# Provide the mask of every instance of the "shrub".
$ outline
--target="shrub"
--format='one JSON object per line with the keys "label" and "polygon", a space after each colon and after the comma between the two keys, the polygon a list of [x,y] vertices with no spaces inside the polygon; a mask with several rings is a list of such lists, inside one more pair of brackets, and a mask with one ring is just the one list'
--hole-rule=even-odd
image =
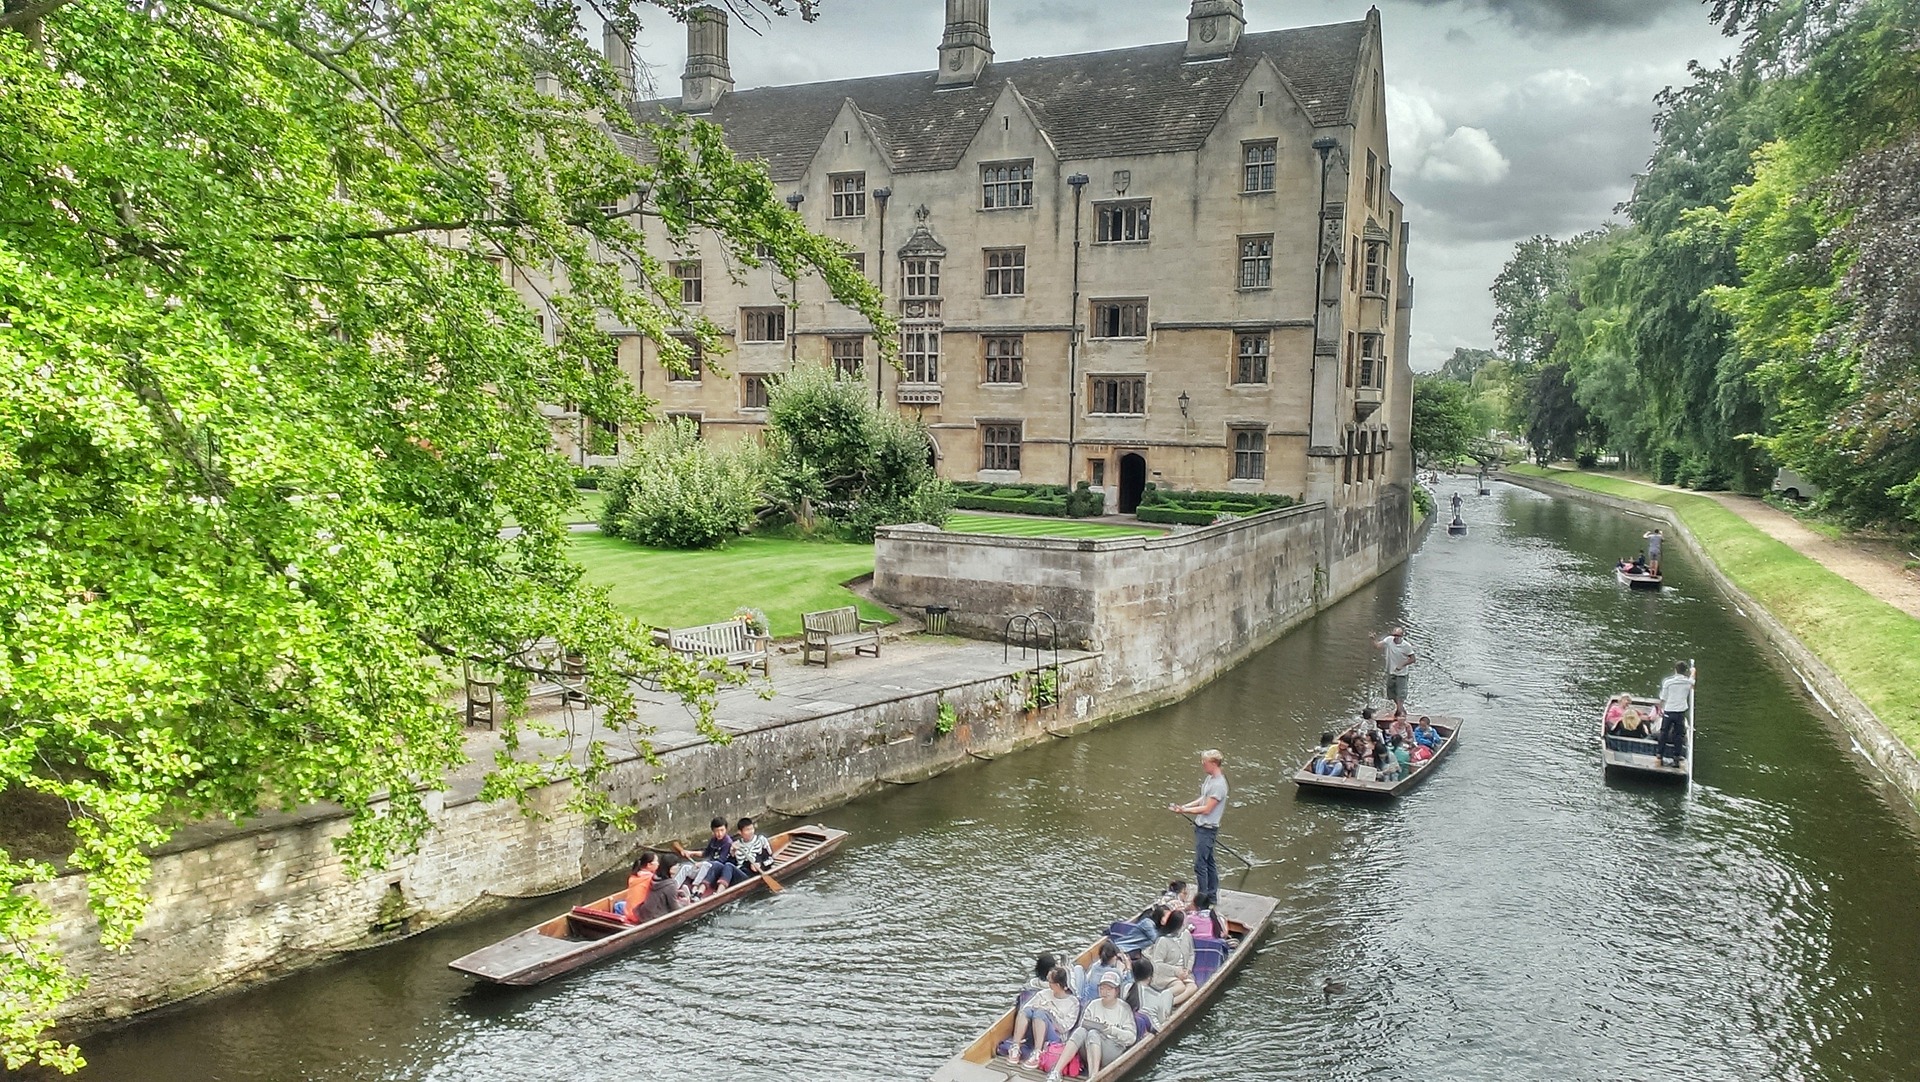
{"label": "shrub", "polygon": [[768,409],[769,437],[774,462],[769,498],[804,530],[813,530],[820,519],[854,541],[868,541],[878,526],[909,522],[944,523],[957,491],[933,473],[931,439],[924,424],[873,404],[864,386],[820,366],[802,366],[789,372],[770,388]]}
{"label": "shrub", "polygon": [[1140,521],[1159,524],[1188,525],[1204,526],[1213,524],[1217,516],[1214,512],[1190,510],[1161,505],[1149,506],[1143,503],[1136,511],[1136,516]]}
{"label": "shrub", "polygon": [[594,466],[575,467],[573,481],[575,489],[595,490],[603,487],[609,472],[604,467]]}
{"label": "shrub", "polygon": [[1067,513],[1066,501],[1062,499],[1018,498],[962,494],[957,496],[955,505],[961,509],[1037,515],[1055,517],[1065,517]]}
{"label": "shrub", "polygon": [[1002,487],[991,491],[988,495],[995,497],[1016,499],[1029,498],[1034,495],[1023,489]]}
{"label": "shrub", "polygon": [[1068,495],[1065,502],[1065,514],[1069,517],[1079,518],[1096,517],[1105,511],[1105,497],[1103,493],[1092,492],[1089,482],[1081,481],[1073,492]]}
{"label": "shrub", "polygon": [[1592,469],[1596,467],[1599,460],[1597,454],[1589,450],[1578,453],[1575,460],[1577,466],[1582,469]]}
{"label": "shrub", "polygon": [[1425,486],[1416,484],[1413,488],[1413,502],[1418,516],[1423,518],[1432,516],[1436,509],[1433,495]]}
{"label": "shrub", "polygon": [[642,544],[672,548],[709,548],[747,531],[753,525],[767,479],[765,453],[757,444],[745,443],[722,449],[700,439],[697,426],[677,419],[654,428],[613,475],[601,524],[604,532]]}

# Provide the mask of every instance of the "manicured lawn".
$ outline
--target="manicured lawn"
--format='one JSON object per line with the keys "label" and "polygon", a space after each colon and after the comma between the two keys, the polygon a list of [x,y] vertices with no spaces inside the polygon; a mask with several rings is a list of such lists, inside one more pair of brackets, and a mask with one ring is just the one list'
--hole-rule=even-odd
{"label": "manicured lawn", "polygon": [[578,499],[575,512],[568,517],[568,521],[582,523],[597,522],[606,501],[605,493],[596,490],[578,489]]}
{"label": "manicured lawn", "polygon": [[608,588],[615,606],[653,626],[684,627],[726,620],[742,605],[765,611],[774,637],[799,636],[802,613],[857,603],[863,616],[891,620],[889,613],[856,597],[841,584],[874,571],[873,546],[750,537],[738,539],[721,549],[694,551],[652,549],[592,533],[575,536],[572,555],[586,570],[588,582]]}
{"label": "manicured lawn", "polygon": [[1510,473],[1546,479],[1608,495],[1672,507],[1727,576],[1771,612],[1812,651],[1908,746],[1920,751],[1920,622],[1768,535],[1710,497],[1673,492],[1617,478],[1572,471],[1518,465],[1504,467]]}
{"label": "manicured lawn", "polygon": [[990,535],[1090,539],[1163,535],[1165,530],[1149,526],[1127,526],[1081,520],[1001,516],[958,511],[950,516],[944,528],[952,532]]}

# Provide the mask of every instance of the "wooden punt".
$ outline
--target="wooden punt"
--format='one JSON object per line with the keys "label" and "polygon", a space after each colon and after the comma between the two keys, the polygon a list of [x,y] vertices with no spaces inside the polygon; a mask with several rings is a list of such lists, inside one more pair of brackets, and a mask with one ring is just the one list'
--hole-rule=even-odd
{"label": "wooden punt", "polygon": [[[1426,714],[1443,740],[1433,757],[1422,764],[1415,765],[1398,780],[1390,783],[1319,775],[1312,772],[1311,768],[1318,754],[1308,759],[1292,778],[1302,789],[1314,789],[1357,796],[1397,798],[1424,782],[1453,749],[1458,741],[1462,719]],[[1416,718],[1423,716],[1421,711],[1409,710],[1409,716]]]}
{"label": "wooden punt", "polygon": [[[625,888],[449,962],[449,967],[495,984],[531,986],[635,947],[764,888],[760,876],[755,876],[647,922],[631,926],[612,913],[612,903],[625,895]],[[811,824],[769,837],[775,860],[772,877],[782,881],[811,867],[837,848],[847,835],[844,831]]]}
{"label": "wooden punt", "polygon": [[[1184,1002],[1177,1005],[1161,1030],[1144,1035],[1119,1058],[1103,1066],[1098,1082],[1121,1078],[1142,1066],[1163,1045],[1207,1008],[1241,966],[1255,953],[1255,948],[1279,903],[1277,898],[1229,890],[1221,890],[1214,910],[1227,922],[1230,948],[1219,968]],[[1011,1007],[971,1043],[933,1075],[933,1082],[1031,1082],[1045,1078],[1044,1072],[1011,1064],[995,1053],[1001,1041],[1011,1038],[1015,1012]],[[1077,960],[1084,964],[1094,960],[1100,940],[1096,940]]]}
{"label": "wooden punt", "polygon": [[[1694,741],[1697,724],[1698,697],[1696,692],[1693,708],[1689,713],[1685,757],[1680,766],[1661,765],[1656,755],[1658,739],[1647,739],[1607,734],[1605,723],[1606,704],[1602,704],[1600,727],[1603,757],[1603,772],[1617,770],[1690,782],[1694,757]],[[1659,700],[1635,696],[1631,702],[1644,715],[1657,717],[1654,710]]]}
{"label": "wooden punt", "polygon": [[1635,573],[1628,570],[1627,565],[1617,564],[1615,570],[1616,578],[1631,589],[1650,590],[1659,591],[1663,585],[1663,577],[1657,574],[1645,573]]}

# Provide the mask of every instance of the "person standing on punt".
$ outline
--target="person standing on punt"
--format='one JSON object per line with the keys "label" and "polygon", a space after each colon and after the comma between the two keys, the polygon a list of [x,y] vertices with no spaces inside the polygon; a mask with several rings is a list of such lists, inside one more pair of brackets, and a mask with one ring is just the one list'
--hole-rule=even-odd
{"label": "person standing on punt", "polygon": [[1407,714],[1405,705],[1410,671],[1418,660],[1413,644],[1406,639],[1404,627],[1394,627],[1388,637],[1377,640],[1376,647],[1384,652],[1387,697],[1395,703],[1394,718],[1405,718]]}
{"label": "person standing on punt", "polygon": [[1646,558],[1647,572],[1656,576],[1660,575],[1660,569],[1663,545],[1663,536],[1661,530],[1657,527],[1643,535],[1646,545]]}
{"label": "person standing on punt", "polygon": [[1222,753],[1216,749],[1209,749],[1201,753],[1203,778],[1198,799],[1183,805],[1169,804],[1169,810],[1193,818],[1195,830],[1195,884],[1198,898],[1207,900],[1204,904],[1210,904],[1218,898],[1219,882],[1215,859],[1215,850],[1228,792],[1228,785],[1224,774]]}
{"label": "person standing on punt", "polygon": [[1686,751],[1687,728],[1697,673],[1697,666],[1690,667],[1687,662],[1678,662],[1675,667],[1675,672],[1662,682],[1658,708],[1662,713],[1663,719],[1656,748],[1656,763],[1664,766],[1669,756],[1674,766],[1678,767]]}

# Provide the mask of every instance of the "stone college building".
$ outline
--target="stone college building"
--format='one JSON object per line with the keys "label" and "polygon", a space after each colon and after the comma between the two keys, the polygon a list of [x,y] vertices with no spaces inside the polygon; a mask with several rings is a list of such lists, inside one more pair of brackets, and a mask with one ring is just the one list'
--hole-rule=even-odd
{"label": "stone college building", "polygon": [[[739,155],[762,162],[812,228],[848,243],[901,320],[901,372],[879,362],[870,327],[815,280],[789,284],[774,267],[738,272],[713,251],[688,253],[674,265],[686,302],[733,335],[724,379],[708,365],[695,377],[671,373],[643,338],[622,339],[621,362],[665,415],[695,418],[711,439],[756,432],[764,420],[768,379],[796,364],[832,365],[930,426],[940,473],[950,479],[1062,484],[1086,481],[1106,494],[1108,511],[1131,512],[1149,481],[1166,488],[1276,492],[1357,510],[1383,501],[1404,507],[1411,473],[1408,228],[1391,186],[1379,14],[1337,25],[1248,33],[1241,0],[1192,0],[1183,41],[1071,56],[995,61],[986,0],[948,0],[936,71],[737,91],[721,10],[694,12],[681,98],[633,104],[641,120],[674,109],[715,121]],[[1170,32],[1182,13],[1168,0]]]}

